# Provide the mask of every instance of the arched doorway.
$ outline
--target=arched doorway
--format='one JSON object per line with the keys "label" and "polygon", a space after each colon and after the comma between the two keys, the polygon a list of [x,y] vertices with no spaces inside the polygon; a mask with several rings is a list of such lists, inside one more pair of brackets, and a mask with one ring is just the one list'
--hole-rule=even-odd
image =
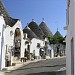
{"label": "arched doorway", "polygon": [[18,57],[19,59],[20,55],[21,45],[21,32],[19,28],[16,28],[14,36],[14,57]]}
{"label": "arched doorway", "polygon": [[27,47],[25,50],[25,57],[27,57],[27,60],[30,60],[30,46],[29,41],[26,41],[25,44]]}

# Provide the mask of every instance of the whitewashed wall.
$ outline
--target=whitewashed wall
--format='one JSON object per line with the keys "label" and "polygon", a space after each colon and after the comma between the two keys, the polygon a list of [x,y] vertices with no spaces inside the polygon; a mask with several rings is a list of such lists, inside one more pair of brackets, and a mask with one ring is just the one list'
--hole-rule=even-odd
{"label": "whitewashed wall", "polygon": [[[21,32],[21,48],[20,57],[24,57],[24,43],[23,36],[24,38],[21,24],[21,21],[19,19],[17,22],[13,27],[10,27],[8,24],[6,27],[4,19],[1,15],[0,18],[0,69],[1,71],[4,67],[5,69],[5,58],[6,46],[7,44],[7,50],[9,50],[10,46],[14,46],[14,36],[16,28],[19,28]],[[12,35],[10,35],[10,31],[12,31]],[[12,61],[12,59],[10,60]],[[11,63],[12,63],[13,62],[11,62]]]}
{"label": "whitewashed wall", "polygon": [[[69,17],[68,31],[67,32],[66,45],[66,71],[67,69],[66,73],[67,71],[67,75],[72,75],[71,72],[71,59],[72,61],[71,56],[71,41],[73,37],[74,41],[74,58],[75,56],[75,0],[70,0],[69,10],[68,14],[69,13],[67,20],[68,20]],[[74,59],[74,73],[75,71],[75,57]],[[68,0],[67,1],[67,8],[68,6]],[[73,74],[75,75],[75,73]]]}
{"label": "whitewashed wall", "polygon": [[5,24],[4,20],[2,16],[0,16],[0,70],[2,70],[5,66],[5,55],[4,44],[4,40],[5,42],[4,37],[4,28]]}
{"label": "whitewashed wall", "polygon": [[30,49],[30,53],[33,53],[33,50],[35,50],[35,56],[39,56],[39,48],[37,47],[37,43],[40,43],[41,47],[45,46],[44,45],[44,41],[43,41],[39,39],[33,38],[31,41]]}
{"label": "whitewashed wall", "polygon": [[[24,38],[23,33],[21,23],[21,21],[19,19],[16,24],[12,27],[8,26],[5,28],[5,47],[7,44],[7,50],[9,50],[9,47],[12,46],[14,47],[14,37],[16,28],[19,28],[21,32],[21,48],[20,57],[24,57],[24,43],[23,36]],[[11,56],[11,65],[13,61],[12,60],[13,58]],[[12,31],[12,35],[10,35],[10,31]],[[5,48],[5,50],[6,50],[6,49]]]}
{"label": "whitewashed wall", "polygon": [[[13,33],[15,33],[16,28],[19,28],[21,32],[21,48],[20,57],[24,57],[24,42],[23,37],[24,37],[22,29],[22,25],[20,20],[18,20],[16,24],[12,27]],[[13,37],[12,38],[14,38],[14,34]],[[13,40],[14,40],[15,39],[13,39]]]}

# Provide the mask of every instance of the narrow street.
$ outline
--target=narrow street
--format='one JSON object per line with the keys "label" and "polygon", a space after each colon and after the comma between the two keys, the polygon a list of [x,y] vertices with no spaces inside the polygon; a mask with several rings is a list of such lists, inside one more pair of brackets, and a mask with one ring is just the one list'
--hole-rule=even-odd
{"label": "narrow street", "polygon": [[20,68],[14,71],[9,72],[11,73],[7,73],[4,75],[66,75],[66,71],[64,69],[66,65],[66,58],[64,57],[65,58],[61,58],[49,59],[40,61],[32,63],[31,63]]}

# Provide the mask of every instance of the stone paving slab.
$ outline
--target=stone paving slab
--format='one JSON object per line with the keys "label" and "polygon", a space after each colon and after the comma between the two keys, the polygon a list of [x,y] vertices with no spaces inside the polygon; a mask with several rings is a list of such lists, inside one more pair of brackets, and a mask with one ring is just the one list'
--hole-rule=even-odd
{"label": "stone paving slab", "polygon": [[5,75],[5,72],[0,71],[0,75]]}
{"label": "stone paving slab", "polygon": [[[18,63],[15,67],[14,65],[15,68],[11,67],[13,68],[8,68],[10,69],[6,71],[2,71],[5,73],[0,73],[0,75],[65,75],[66,74],[65,71],[66,73],[65,69],[66,70],[65,66],[59,66],[60,64],[59,62],[54,65],[52,63],[54,63],[58,61],[58,60],[62,60],[61,63],[63,60],[61,59],[65,58],[63,57],[59,58],[54,58],[50,60],[51,59],[48,60],[44,59],[40,60],[42,59],[38,60],[28,61],[24,63],[20,64],[22,63]],[[50,67],[50,64],[52,66],[53,65],[53,67]],[[35,62],[37,63],[34,63]],[[30,63],[32,64],[29,64]],[[56,64],[57,64],[57,65],[56,66]],[[54,66],[55,66],[55,67],[54,68]],[[21,69],[21,67],[22,67],[22,68]],[[59,68],[59,69],[58,70],[58,68]],[[17,70],[16,71],[16,69],[17,69]],[[40,71],[40,69],[41,69],[41,70]],[[53,73],[53,71],[54,71],[54,72]],[[58,64],[59,64],[59,65],[58,65]]]}
{"label": "stone paving slab", "polygon": [[[16,66],[10,66],[10,67],[7,67],[5,68],[6,70],[3,70],[2,74],[4,72],[9,72],[13,70],[15,70],[25,65],[28,65],[29,63],[32,63],[32,62],[38,62],[38,61],[47,60],[47,59],[38,59],[39,60],[27,61],[27,62],[20,62],[20,61],[16,61],[17,64],[16,64]],[[53,58],[53,59],[56,59],[56,58],[64,58],[65,56],[64,57],[55,57],[55,58]],[[52,59],[52,58],[51,59]]]}

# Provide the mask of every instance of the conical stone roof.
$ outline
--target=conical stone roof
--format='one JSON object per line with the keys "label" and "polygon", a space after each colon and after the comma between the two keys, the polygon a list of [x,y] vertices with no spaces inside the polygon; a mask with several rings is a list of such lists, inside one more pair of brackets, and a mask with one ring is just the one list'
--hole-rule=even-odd
{"label": "conical stone roof", "polygon": [[2,0],[0,0],[0,15],[3,14],[5,18],[6,17],[10,17],[10,16],[5,7],[3,3],[2,4]]}
{"label": "conical stone roof", "polygon": [[40,27],[36,24],[37,23],[33,21],[29,23],[28,26],[40,39],[43,39],[45,35],[44,34]]}
{"label": "conical stone roof", "polygon": [[39,26],[42,30],[46,37],[50,36],[49,35],[53,36],[52,32],[51,31],[47,26],[45,22],[42,21]]}
{"label": "conical stone roof", "polygon": [[36,34],[30,29],[27,27],[26,27],[23,29],[23,33],[27,33],[27,37],[31,40],[33,38],[38,38]]}
{"label": "conical stone roof", "polygon": [[5,7],[3,3],[2,4],[2,0],[0,0],[0,16],[1,14],[4,18],[6,25],[8,25],[12,27],[17,21],[19,19],[14,19],[11,17],[10,16]]}
{"label": "conical stone roof", "polygon": [[54,38],[55,36],[59,36],[63,37],[58,30],[57,30],[55,34],[54,33]]}

